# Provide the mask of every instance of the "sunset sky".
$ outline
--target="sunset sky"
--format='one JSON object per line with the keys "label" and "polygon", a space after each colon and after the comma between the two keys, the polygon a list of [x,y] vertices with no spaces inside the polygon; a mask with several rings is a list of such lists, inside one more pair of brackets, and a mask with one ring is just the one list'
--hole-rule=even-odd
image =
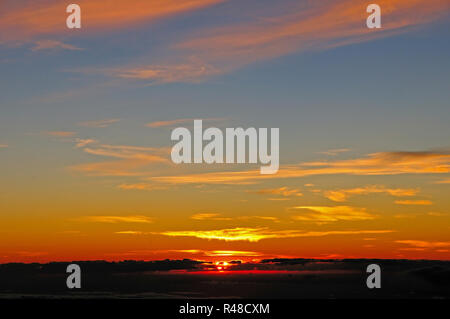
{"label": "sunset sky", "polygon": [[[0,0],[0,263],[87,260],[161,259],[238,260],[248,261],[274,257],[450,259],[450,2],[446,0],[318,0],[74,0],[82,9],[82,29],[66,28],[66,6],[71,2],[55,0]],[[173,164],[170,158],[172,129],[180,126],[192,129],[194,119],[203,119],[204,127],[280,128],[280,169],[276,175],[260,175],[259,164]],[[366,28],[366,6],[373,1],[382,8],[382,29]]]}

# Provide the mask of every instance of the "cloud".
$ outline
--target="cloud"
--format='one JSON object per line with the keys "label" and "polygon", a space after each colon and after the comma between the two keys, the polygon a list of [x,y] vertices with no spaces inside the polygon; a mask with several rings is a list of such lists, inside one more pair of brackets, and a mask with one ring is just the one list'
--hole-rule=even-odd
{"label": "cloud", "polygon": [[167,150],[165,149],[150,147],[135,146],[121,145],[116,145],[102,144],[95,148],[89,147],[84,148],[84,152],[95,155],[125,159],[139,159],[158,162],[164,162],[168,160],[154,153],[166,153]]}
{"label": "cloud", "polygon": [[138,190],[147,191],[160,190],[164,190],[168,188],[152,184],[144,183],[135,183],[133,184],[122,184],[118,186],[119,189],[128,190]]}
{"label": "cloud", "polygon": [[164,183],[177,184],[247,184],[251,182],[283,178],[296,178],[317,175],[361,175],[365,176],[378,175],[421,174],[444,174],[450,172],[450,152],[426,151],[409,152],[405,151],[399,151],[397,152],[382,152],[369,154],[365,157],[353,159],[332,161],[323,161],[307,162],[296,165],[282,165],[277,173],[272,175],[261,175],[258,169],[245,171],[223,172],[217,172],[186,175],[150,177],[151,180]]}
{"label": "cloud", "polygon": [[402,205],[432,205],[433,203],[432,201],[428,200],[399,200],[394,202],[397,204]]}
{"label": "cloud", "polygon": [[[233,20],[232,25],[209,28],[203,32],[199,32],[174,46],[179,51],[166,58],[166,63],[145,63],[138,65],[123,67],[111,73],[113,76],[155,81],[160,83],[181,82],[199,82],[210,76],[228,73],[252,63],[266,60],[289,54],[314,50],[322,50],[362,42],[406,32],[411,28],[437,19],[443,16],[448,5],[445,0],[432,0],[428,1],[418,0],[380,0],[376,3],[382,7],[383,17],[383,28],[375,30],[369,29],[365,25],[367,1],[358,0],[301,1],[289,6],[277,2],[261,7],[271,13],[264,16],[258,15],[254,20],[241,22]],[[244,17],[255,16],[254,12]]]}
{"label": "cloud", "polygon": [[81,122],[77,124],[80,126],[90,127],[99,128],[104,128],[109,126],[120,121],[120,119],[105,119],[101,120],[95,121],[91,121]]}
{"label": "cloud", "polygon": [[286,197],[295,196],[299,197],[304,195],[297,189],[290,189],[287,187],[279,187],[281,188],[268,189],[264,189],[256,191],[255,193],[259,194],[268,195],[278,195]]}
{"label": "cloud", "polygon": [[189,254],[201,255],[205,257],[261,257],[265,255],[259,252],[249,251],[226,250],[206,250],[194,249],[190,249],[188,250],[169,250],[168,252],[184,253]]}
{"label": "cloud", "polygon": [[[142,169],[151,164],[162,163],[169,163],[168,152],[170,151],[166,148],[159,148],[136,146],[101,144],[90,147],[84,147],[83,151],[89,154],[97,156],[114,158],[119,159],[114,161],[99,162],[82,164],[71,166],[70,169],[76,171],[84,173],[88,175],[97,176],[139,176],[143,175]],[[121,188],[125,188],[128,186],[124,186]]]}
{"label": "cloud", "polygon": [[191,216],[191,219],[198,220],[213,220],[220,221],[241,220],[245,220],[258,219],[262,220],[275,222],[279,222],[279,220],[277,217],[269,216],[240,216],[232,218],[233,217],[222,217],[222,215],[217,213],[199,213]]}
{"label": "cloud", "polygon": [[[82,9],[83,26],[80,32],[87,28],[89,32],[98,31],[107,31],[134,25],[140,23],[148,23],[160,19],[183,13],[198,10],[221,2],[224,0],[186,0],[182,1],[176,0],[129,0],[125,1],[107,0],[78,0],[77,3]],[[68,3],[57,1],[35,1],[19,4],[10,1],[5,3],[0,17],[0,42],[11,41],[17,42],[52,34],[65,34],[67,30],[66,23],[67,14],[65,13]]]}
{"label": "cloud", "polygon": [[10,146],[7,144],[0,144],[0,149],[3,148],[7,148]]}
{"label": "cloud", "polygon": [[410,196],[414,196],[420,191],[416,189],[405,189],[397,188],[393,189],[382,186],[372,185],[374,186],[369,186],[357,188],[336,190],[326,191],[324,193],[325,197],[333,201],[339,202],[343,202],[347,200],[351,196],[360,195],[364,195],[378,193],[383,193],[388,194],[392,196],[399,197]]}
{"label": "cloud", "polygon": [[257,242],[263,239],[287,238],[308,237],[318,237],[334,235],[348,235],[371,234],[379,234],[393,232],[390,230],[368,230],[346,231],[318,231],[304,232],[297,230],[271,230],[267,228],[253,228],[237,227],[239,228],[222,229],[218,230],[194,231],[167,231],[159,233],[153,233],[173,237],[192,237],[211,240],[213,239],[227,241],[242,241]]}
{"label": "cloud", "polygon": [[258,252],[248,251],[223,250],[215,250],[213,251],[204,251],[204,255],[208,257],[256,257],[260,257],[264,255]]}
{"label": "cloud", "polygon": [[233,218],[220,217],[220,214],[216,213],[199,213],[191,216],[190,218],[196,220],[230,220]]}
{"label": "cloud", "polygon": [[180,124],[194,121],[194,119],[175,119],[177,120],[164,121],[160,121],[152,122],[145,125],[148,127],[156,128],[160,127],[173,126]]}
{"label": "cloud", "polygon": [[50,136],[59,137],[71,137],[77,134],[76,132],[66,131],[48,131],[43,133]]}
{"label": "cloud", "polygon": [[299,206],[290,208],[290,210],[303,210],[310,211],[309,213],[305,213],[301,215],[297,215],[292,217],[293,219],[301,221],[308,221],[320,223],[324,223],[342,221],[352,221],[371,220],[375,218],[375,216],[367,212],[365,208],[356,208],[348,206],[338,206],[334,207],[322,206]]}
{"label": "cloud", "polygon": [[408,245],[418,248],[429,249],[450,247],[450,242],[427,241],[418,240],[397,240],[396,243]]}
{"label": "cloud", "polygon": [[[181,254],[197,255],[199,257],[262,257],[266,257],[266,255],[259,252],[251,251],[225,250],[213,250],[191,249],[172,249],[168,250],[137,250],[124,253],[119,255],[135,255],[162,254],[172,253]],[[116,232],[116,234],[126,234],[137,235],[142,234],[142,232],[136,231],[124,231],[120,232]],[[274,256],[272,255],[267,255],[270,256]]]}
{"label": "cloud", "polygon": [[76,50],[82,50],[84,49],[75,46],[58,41],[52,40],[39,40],[35,42],[35,46],[30,50],[35,51],[37,51],[53,49]]}
{"label": "cloud", "polygon": [[240,216],[236,218],[240,220],[246,220],[257,219],[269,221],[275,222],[279,222],[279,219],[277,217],[269,216]]}
{"label": "cloud", "polygon": [[78,138],[74,141],[76,141],[76,148],[82,148],[90,144],[97,143],[98,141],[94,139],[84,139]]}
{"label": "cloud", "polygon": [[114,233],[118,234],[133,235],[141,235],[146,233],[139,231],[119,231]]}
{"label": "cloud", "polygon": [[200,82],[210,76],[217,75],[221,73],[220,71],[211,65],[199,62],[193,62],[187,63],[169,65],[145,65],[134,68],[124,67],[126,68],[105,69],[101,72],[116,77],[126,79],[145,80],[153,82],[156,84],[180,82],[189,82],[193,83]]}
{"label": "cloud", "polygon": [[110,223],[151,223],[153,222],[152,218],[150,218],[146,216],[139,215],[136,215],[132,216],[85,216],[78,219],[78,220],[88,222]]}

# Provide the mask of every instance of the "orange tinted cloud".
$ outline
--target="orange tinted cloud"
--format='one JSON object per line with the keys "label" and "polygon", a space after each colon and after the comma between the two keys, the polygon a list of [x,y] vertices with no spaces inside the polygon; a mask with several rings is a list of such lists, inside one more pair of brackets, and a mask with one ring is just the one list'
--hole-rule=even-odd
{"label": "orange tinted cloud", "polygon": [[385,193],[395,197],[414,196],[420,191],[416,189],[394,189],[386,188],[383,186],[379,186],[373,185],[375,186],[368,186],[359,188],[345,189],[328,191],[324,192],[325,197],[331,200],[338,202],[343,202],[347,200],[350,196],[359,195],[364,195],[378,193]]}
{"label": "orange tinted cloud", "polygon": [[254,228],[238,227],[236,228],[215,230],[199,231],[168,231],[159,233],[157,234],[175,237],[193,237],[211,240],[211,239],[229,241],[242,241],[257,242],[263,239],[284,238],[311,237],[319,237],[333,235],[347,235],[370,234],[379,234],[393,232],[390,230],[368,230],[346,231],[318,231],[304,232],[296,230],[271,230],[267,228]]}
{"label": "orange tinted cloud", "polygon": [[[90,163],[75,165],[70,167],[71,170],[82,172],[88,175],[99,176],[140,176],[143,174],[140,170],[151,164],[158,163],[169,163],[168,150],[164,148],[157,148],[136,146],[120,145],[112,145],[104,144],[89,146],[93,143],[88,143],[82,150],[87,153],[98,156],[117,158],[120,160],[113,161]],[[120,188],[126,189],[127,185]],[[151,186],[148,184],[147,188]],[[130,185],[128,189],[132,188]],[[138,185],[135,189],[139,188]]]}
{"label": "orange tinted cloud", "polygon": [[234,172],[218,172],[177,176],[168,176],[152,177],[151,180],[167,183],[180,184],[205,183],[206,184],[245,184],[251,181],[279,178],[295,178],[316,175],[334,175],[338,174],[357,175],[388,175],[411,174],[442,174],[450,172],[450,154],[447,152],[429,152],[425,151],[413,152],[400,152],[387,152],[373,153],[361,158],[347,160],[308,162],[297,165],[282,165],[277,173],[272,175],[261,175],[259,170],[254,170]]}
{"label": "orange tinted cloud", "polygon": [[212,250],[214,251],[195,249],[190,249],[188,250],[169,250],[169,252],[172,252],[183,253],[201,255],[207,257],[258,257],[263,256],[263,254],[256,252],[252,251],[248,251],[226,250]]}
{"label": "orange tinted cloud", "polygon": [[207,35],[187,41],[179,46],[186,48],[190,48],[196,51],[200,48],[212,54],[221,57],[229,56],[242,58],[246,60],[251,56],[255,60],[307,49],[328,47],[368,40],[387,35],[393,31],[428,22],[441,16],[443,10],[449,9],[449,3],[444,0],[380,0],[376,3],[382,7],[383,28],[374,32],[366,27],[365,23],[368,15],[366,11],[367,1],[349,0],[346,1],[330,1],[310,2],[308,8],[302,3],[290,9],[289,13],[260,20],[253,23],[221,28],[207,32]]}
{"label": "orange tinted cloud", "polygon": [[290,189],[287,187],[279,187],[281,188],[269,189],[264,189],[256,191],[257,194],[277,195],[283,196],[286,197],[293,196],[297,196],[299,197],[304,195],[297,189]]}
{"label": "orange tinted cloud", "polygon": [[191,219],[198,220],[231,220],[231,218],[221,217],[220,218],[220,214],[216,213],[199,213],[191,216]]}
{"label": "orange tinted cloud", "polygon": [[84,148],[85,152],[90,154],[109,157],[113,157],[127,159],[139,159],[157,162],[164,162],[168,159],[156,154],[166,153],[166,150],[157,148],[149,147],[132,146],[124,145],[114,145],[102,144],[95,148],[89,147]]}
{"label": "orange tinted cloud", "polygon": [[191,219],[198,220],[213,220],[220,221],[241,220],[248,220],[257,219],[267,221],[275,222],[279,222],[279,220],[277,217],[269,216],[240,216],[232,218],[230,217],[222,217],[222,215],[217,213],[199,213],[191,216]]}
{"label": "orange tinted cloud", "polygon": [[[329,0],[301,2],[289,7],[277,1],[265,9],[278,13],[270,16],[258,16],[254,21],[235,23],[231,26],[213,28],[174,46],[181,51],[164,64],[145,64],[138,66],[122,68],[113,72],[114,76],[155,81],[160,83],[175,82],[198,82],[209,76],[226,73],[251,63],[269,59],[296,52],[302,52],[310,50],[319,50],[371,40],[407,31],[411,27],[430,22],[442,16],[445,11],[449,9],[448,0],[380,0],[376,2],[382,7],[382,29],[373,30],[366,27],[366,14],[367,1],[356,0]],[[280,9],[287,13],[280,13]]]}
{"label": "orange tinted cloud", "polygon": [[323,206],[299,206],[291,208],[291,210],[300,210],[307,211],[301,215],[294,216],[293,219],[301,221],[310,221],[320,223],[324,223],[341,221],[350,221],[371,220],[375,218],[375,216],[367,212],[365,208],[356,208],[348,206],[325,207]]}
{"label": "orange tinted cloud", "polygon": [[87,216],[79,218],[78,220],[83,221],[89,222],[110,223],[152,223],[153,221],[152,219],[146,216],[137,215],[135,216]]}
{"label": "orange tinted cloud", "polygon": [[152,184],[144,183],[136,183],[134,184],[122,184],[118,186],[119,189],[128,190],[140,190],[145,191],[162,190],[167,189],[164,187]]}
{"label": "orange tinted cloud", "polygon": [[114,233],[118,234],[133,235],[141,235],[146,233],[139,231],[119,231]]}
{"label": "orange tinted cloud", "polygon": [[404,244],[412,246],[418,248],[441,248],[450,247],[450,242],[442,242],[432,241],[412,240],[397,240],[396,243]]}
{"label": "orange tinted cloud", "polygon": [[262,254],[257,252],[249,251],[245,251],[225,250],[215,250],[213,251],[206,251],[204,252],[205,256],[216,257],[231,257],[229,256],[238,257],[258,257],[262,256]]}
{"label": "orange tinted cloud", "polygon": [[209,64],[197,61],[189,61],[178,64],[156,65],[143,65],[145,66],[118,68],[104,70],[104,73],[120,78],[127,79],[148,80],[157,83],[190,82],[195,83],[203,80],[210,76],[223,73],[218,69]]}
{"label": "orange tinted cloud", "polygon": [[[82,27],[81,31],[107,30],[143,22],[152,22],[159,19],[190,11],[196,10],[222,2],[223,0],[131,0],[124,1],[120,0],[79,0],[75,3],[81,6]],[[69,14],[66,13],[66,7],[71,2],[48,1],[29,1],[25,4],[17,4],[12,1],[4,4],[0,16],[0,41],[17,41],[26,40],[34,37],[55,34],[62,34],[67,33],[66,20]]]}

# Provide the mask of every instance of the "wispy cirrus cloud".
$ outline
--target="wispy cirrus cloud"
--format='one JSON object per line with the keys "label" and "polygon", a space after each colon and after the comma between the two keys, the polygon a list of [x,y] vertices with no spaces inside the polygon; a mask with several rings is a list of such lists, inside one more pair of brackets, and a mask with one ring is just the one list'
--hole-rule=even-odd
{"label": "wispy cirrus cloud", "polygon": [[232,220],[232,218],[226,217],[221,217],[221,215],[217,213],[199,213],[191,216],[190,218],[196,220]]}
{"label": "wispy cirrus cloud", "polygon": [[227,73],[249,64],[293,53],[325,49],[367,41],[407,31],[411,28],[440,18],[449,7],[445,0],[380,0],[376,3],[382,7],[383,15],[383,28],[375,30],[368,29],[365,24],[367,2],[360,0],[328,0],[301,2],[288,6],[275,2],[267,6],[266,10],[272,13],[265,16],[257,16],[254,20],[233,23],[233,25],[210,28],[204,32],[200,32],[174,46],[177,51],[163,63],[152,63],[122,67],[108,70],[109,75],[131,79],[154,81],[158,83],[185,82],[197,82],[211,76]]}
{"label": "wispy cirrus cloud", "polygon": [[149,217],[140,215],[132,215],[128,216],[86,216],[78,218],[77,220],[87,222],[109,223],[152,223],[153,219]]}
{"label": "wispy cirrus cloud", "polygon": [[145,232],[139,231],[117,231],[119,232],[115,232],[115,234],[126,235],[140,235],[145,234]]}
{"label": "wispy cirrus cloud", "polygon": [[380,234],[393,232],[390,230],[370,230],[326,231],[311,231],[307,232],[296,230],[271,230],[268,228],[256,228],[239,227],[235,228],[214,230],[178,231],[167,231],[153,234],[158,234],[173,237],[192,237],[211,240],[236,241],[242,241],[257,242],[263,239],[297,238],[300,237],[318,237],[336,235],[349,235],[372,234]]}
{"label": "wispy cirrus cloud", "polygon": [[419,248],[429,249],[440,248],[450,247],[450,242],[433,241],[415,240],[397,240],[396,243],[403,244]]}
{"label": "wispy cirrus cloud", "polygon": [[78,132],[68,131],[45,131],[47,132],[43,132],[43,134],[56,137],[71,137],[76,135],[77,133]]}
{"label": "wispy cirrus cloud", "polygon": [[293,189],[286,187],[279,187],[281,188],[264,189],[260,189],[262,190],[255,191],[255,193],[265,195],[277,195],[286,197],[295,196],[299,197],[303,196],[299,189]]}
{"label": "wispy cirrus cloud", "polygon": [[295,211],[303,211],[302,215],[296,215],[292,217],[294,220],[320,223],[325,223],[341,221],[352,221],[371,220],[376,217],[372,214],[368,213],[365,208],[357,208],[349,206],[337,206],[333,207],[325,206],[296,206],[289,209]]}
{"label": "wispy cirrus cloud", "polygon": [[317,175],[361,175],[365,176],[376,175],[424,174],[443,174],[450,173],[450,153],[446,151],[418,151],[414,152],[402,151],[395,152],[385,152],[373,153],[361,158],[332,161],[323,161],[307,162],[296,165],[281,165],[277,174],[269,175],[261,175],[258,169],[245,171],[223,172],[218,172],[173,176],[168,176],[150,177],[151,180],[164,183],[177,184],[245,184],[250,182],[261,181],[269,179],[290,178],[296,178]]}
{"label": "wispy cirrus cloud", "polygon": [[34,43],[34,45],[31,49],[32,51],[53,50],[57,49],[64,50],[79,51],[84,49],[59,41],[53,40],[39,40]]}
{"label": "wispy cirrus cloud", "polygon": [[[108,161],[80,164],[69,167],[72,170],[84,173],[88,175],[97,176],[143,176],[142,169],[151,164],[164,163],[169,163],[169,158],[168,156],[169,150],[165,148],[159,148],[136,146],[121,145],[99,144],[92,145],[92,143],[87,143],[83,149],[84,152],[96,156],[114,158],[118,160],[112,161]],[[133,189],[131,185],[122,184],[121,189]],[[140,188],[135,183],[135,189]]]}
{"label": "wispy cirrus cloud", "polygon": [[158,185],[146,183],[126,183],[116,186],[120,189],[127,190],[137,190],[146,191],[163,190],[167,189],[166,187]]}
{"label": "wispy cirrus cloud", "polygon": [[163,149],[159,148],[139,146],[119,145],[102,144],[95,147],[85,147],[84,150],[87,153],[100,156],[112,157],[124,159],[140,159],[159,162],[158,161],[164,162],[168,160],[155,154],[164,153],[168,152],[166,148]]}
{"label": "wispy cirrus cloud", "polygon": [[76,144],[75,147],[78,148],[82,148],[90,144],[97,143],[98,141],[94,139],[84,139],[78,138],[75,140]]}
{"label": "wispy cirrus cloud", "polygon": [[[140,23],[147,23],[179,14],[197,10],[223,2],[223,0],[186,0],[182,1],[176,0],[130,0],[126,1],[106,0],[78,0],[77,4],[82,8],[82,18],[90,32],[97,31],[105,32],[127,26],[131,26]],[[54,34],[63,34],[67,31],[66,22],[66,8],[69,3],[58,1],[35,1],[24,3],[19,3],[15,1],[7,1],[2,3],[3,9],[0,15],[0,42],[12,41],[17,42]]]}
{"label": "wispy cirrus cloud", "polygon": [[99,70],[108,75],[124,79],[145,80],[159,84],[179,82],[188,82],[195,83],[200,82],[211,76],[221,74],[221,71],[210,64],[198,61],[188,61],[178,64],[154,65],[148,65],[132,67],[124,67]]}
{"label": "wispy cirrus cloud", "polygon": [[229,217],[225,217],[218,213],[199,213],[191,216],[191,219],[198,220],[208,220],[221,221],[242,220],[261,220],[275,222],[279,222],[279,218],[272,216],[263,216],[255,215],[245,216]]}
{"label": "wispy cirrus cloud", "polygon": [[333,201],[342,202],[346,201],[349,197],[357,195],[379,194],[381,193],[388,194],[392,196],[397,197],[415,196],[419,191],[418,189],[413,189],[391,188],[387,188],[383,186],[375,185],[368,186],[348,189],[332,190],[324,192],[325,197]]}

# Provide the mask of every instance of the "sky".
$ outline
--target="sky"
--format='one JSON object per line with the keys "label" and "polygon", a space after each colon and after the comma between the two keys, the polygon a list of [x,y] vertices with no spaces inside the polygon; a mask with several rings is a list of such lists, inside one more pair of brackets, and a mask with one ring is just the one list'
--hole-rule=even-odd
{"label": "sky", "polygon": [[[382,29],[367,29],[367,1],[238,0],[80,0],[82,29],[67,29],[66,1],[0,1],[0,168],[0,262],[142,259],[254,260],[277,257],[450,259],[450,108],[450,2],[441,0],[375,0],[381,8]],[[277,174],[261,175],[257,164],[175,164],[170,161],[171,131],[178,126],[192,128],[194,119],[203,119],[204,127],[280,128],[280,168]]]}

